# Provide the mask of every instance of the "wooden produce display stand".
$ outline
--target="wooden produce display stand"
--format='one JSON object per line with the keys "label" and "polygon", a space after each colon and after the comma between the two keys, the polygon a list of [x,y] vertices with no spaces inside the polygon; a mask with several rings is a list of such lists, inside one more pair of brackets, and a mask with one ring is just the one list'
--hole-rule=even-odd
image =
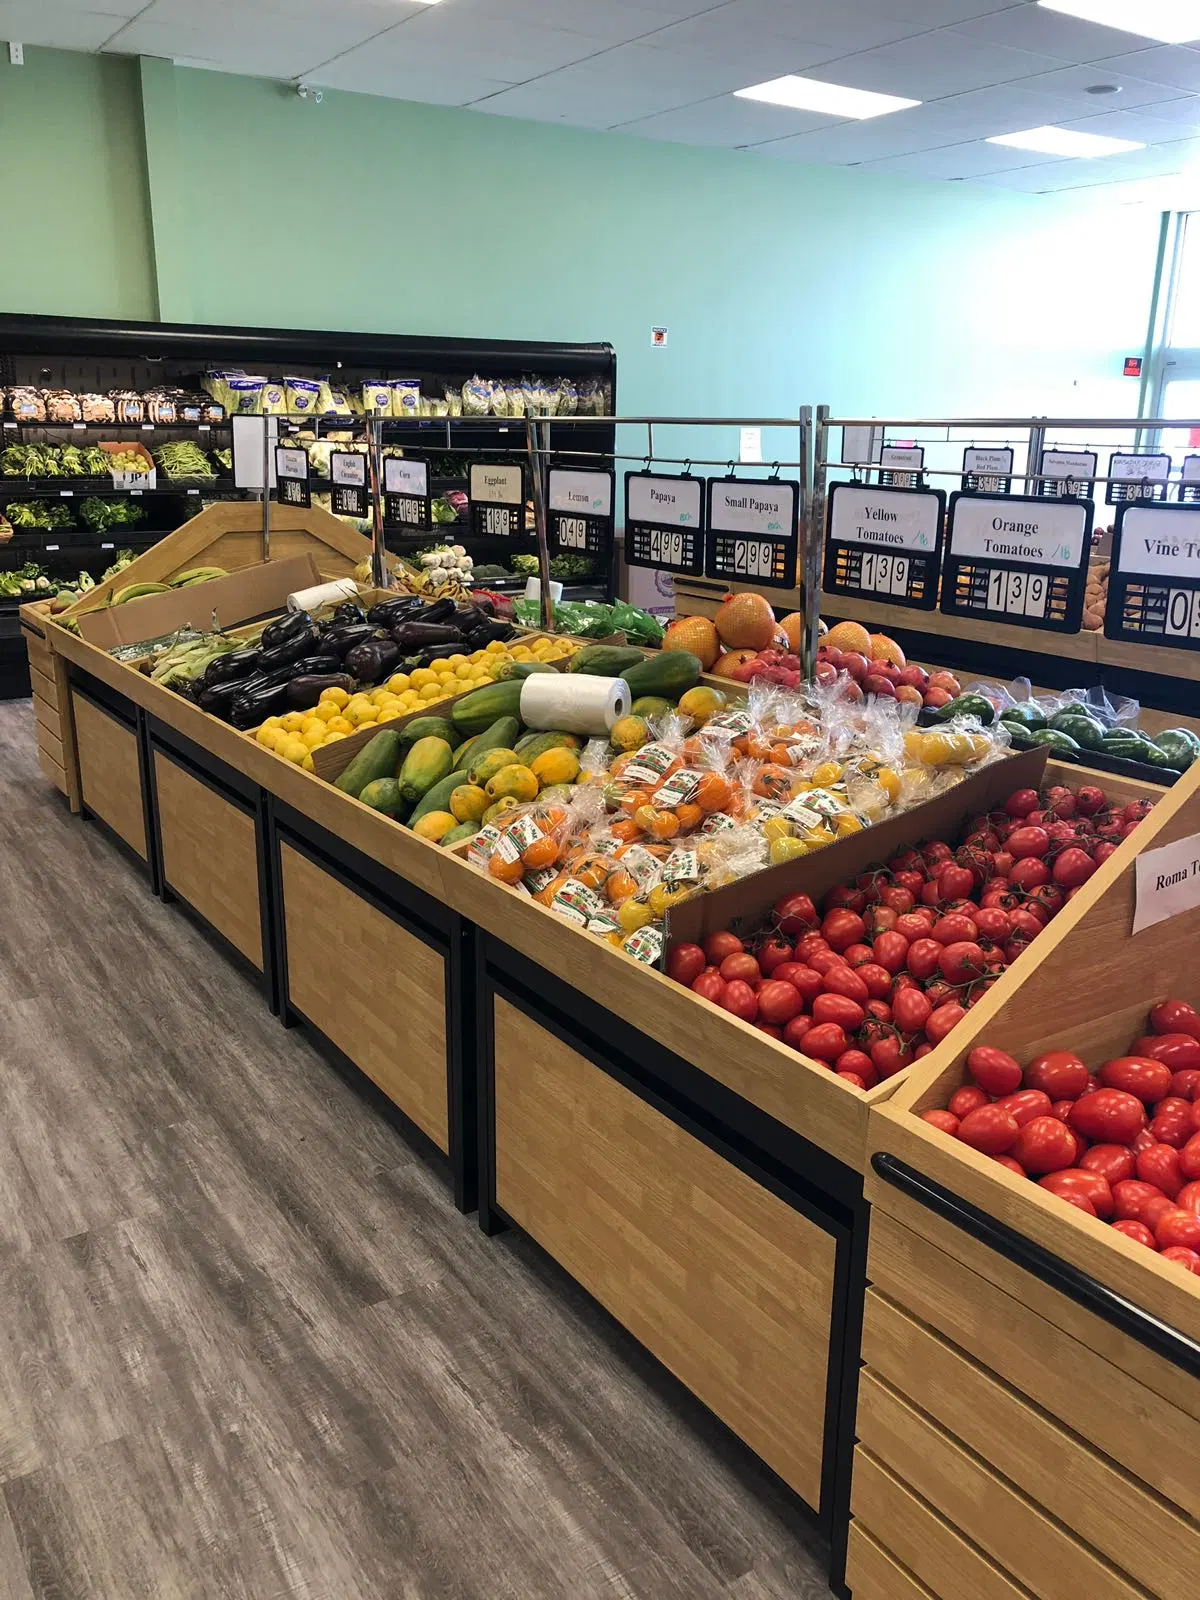
{"label": "wooden produce display stand", "polygon": [[1195,1595],[1200,1543],[1200,1280],[921,1121],[920,1111],[943,1106],[964,1080],[966,1056],[977,1043],[994,1044],[1025,1062],[1046,1049],[1071,1048],[1093,1065],[1127,1051],[1153,1003],[1169,995],[1200,1004],[1200,908],[1132,934],[1137,856],[1200,833],[1200,769],[1190,771],[1107,863],[1116,878],[1096,893],[1097,875],[1052,924],[1019,985],[998,985],[870,1120],[872,1218],[847,1581],[858,1600],[931,1595],[948,1600],[1035,1594],[1042,1600],[1071,1600],[1083,1594],[1180,1600]]}

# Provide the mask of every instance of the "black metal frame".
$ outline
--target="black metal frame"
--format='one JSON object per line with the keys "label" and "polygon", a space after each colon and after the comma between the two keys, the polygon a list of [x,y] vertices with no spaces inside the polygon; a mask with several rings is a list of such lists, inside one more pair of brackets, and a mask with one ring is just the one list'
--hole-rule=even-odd
{"label": "black metal frame", "polygon": [[501,941],[480,932],[476,952],[476,1008],[480,1145],[479,1224],[488,1235],[519,1226],[502,1210],[496,1198],[494,1000],[501,997],[693,1137],[832,1236],[836,1246],[819,1508],[808,1507],[786,1484],[783,1488],[811,1513],[831,1547],[830,1582],[843,1595],[865,1282],[869,1210],[863,1197],[861,1175]]}

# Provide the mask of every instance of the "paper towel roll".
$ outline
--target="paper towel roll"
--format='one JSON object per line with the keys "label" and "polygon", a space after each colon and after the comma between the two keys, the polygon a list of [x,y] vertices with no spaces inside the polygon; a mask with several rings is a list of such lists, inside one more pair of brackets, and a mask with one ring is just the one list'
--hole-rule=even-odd
{"label": "paper towel roll", "polygon": [[287,609],[293,612],[304,611],[313,613],[325,606],[338,604],[344,601],[356,599],[358,595],[358,587],[353,579],[343,579],[296,592],[287,596]]}
{"label": "paper towel roll", "polygon": [[617,721],[630,713],[631,693],[624,679],[578,674],[538,673],[524,679],[520,700],[520,718],[530,729],[563,731],[595,736],[607,735]]}

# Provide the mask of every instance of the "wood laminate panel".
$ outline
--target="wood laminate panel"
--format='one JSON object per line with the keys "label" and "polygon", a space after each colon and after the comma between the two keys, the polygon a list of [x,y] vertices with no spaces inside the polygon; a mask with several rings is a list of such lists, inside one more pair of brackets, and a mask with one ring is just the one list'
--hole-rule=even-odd
{"label": "wood laminate panel", "polygon": [[44,776],[65,795],[68,793],[68,784],[67,775],[64,768],[55,761],[39,744],[37,748],[37,762]]}
{"label": "wood laminate panel", "polygon": [[130,730],[76,693],[72,700],[83,803],[103,820],[142,858],[146,858],[146,843],[136,737]]}
{"label": "wood laminate panel", "polygon": [[61,720],[57,705],[43,699],[39,694],[35,693],[32,698],[32,707],[36,722],[61,742]]}
{"label": "wood laminate panel", "polygon": [[505,1212],[542,1245],[813,1507],[818,1507],[835,1248],[833,1238],[647,1104],[509,1003],[495,1000],[495,1119],[496,1199]]}
{"label": "wood laminate panel", "polygon": [[849,1529],[846,1580],[855,1600],[933,1600],[930,1591],[893,1557],[859,1521],[853,1520]]}
{"label": "wood laminate panel", "polygon": [[292,1003],[387,1094],[445,1152],[449,1147],[444,960],[442,956],[286,843],[281,850],[286,931],[288,991]]}
{"label": "wood laminate panel", "polygon": [[153,755],[165,883],[182,897],[260,970],[263,963],[255,820],[159,752]]}

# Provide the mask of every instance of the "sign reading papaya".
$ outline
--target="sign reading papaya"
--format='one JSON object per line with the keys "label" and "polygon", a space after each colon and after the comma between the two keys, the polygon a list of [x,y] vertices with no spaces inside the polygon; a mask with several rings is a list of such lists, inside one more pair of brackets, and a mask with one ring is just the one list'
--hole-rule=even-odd
{"label": "sign reading papaya", "polygon": [[703,569],[705,549],[704,482],[687,474],[679,477],[647,473],[630,472],[626,474],[625,556],[627,564],[698,577]]}

